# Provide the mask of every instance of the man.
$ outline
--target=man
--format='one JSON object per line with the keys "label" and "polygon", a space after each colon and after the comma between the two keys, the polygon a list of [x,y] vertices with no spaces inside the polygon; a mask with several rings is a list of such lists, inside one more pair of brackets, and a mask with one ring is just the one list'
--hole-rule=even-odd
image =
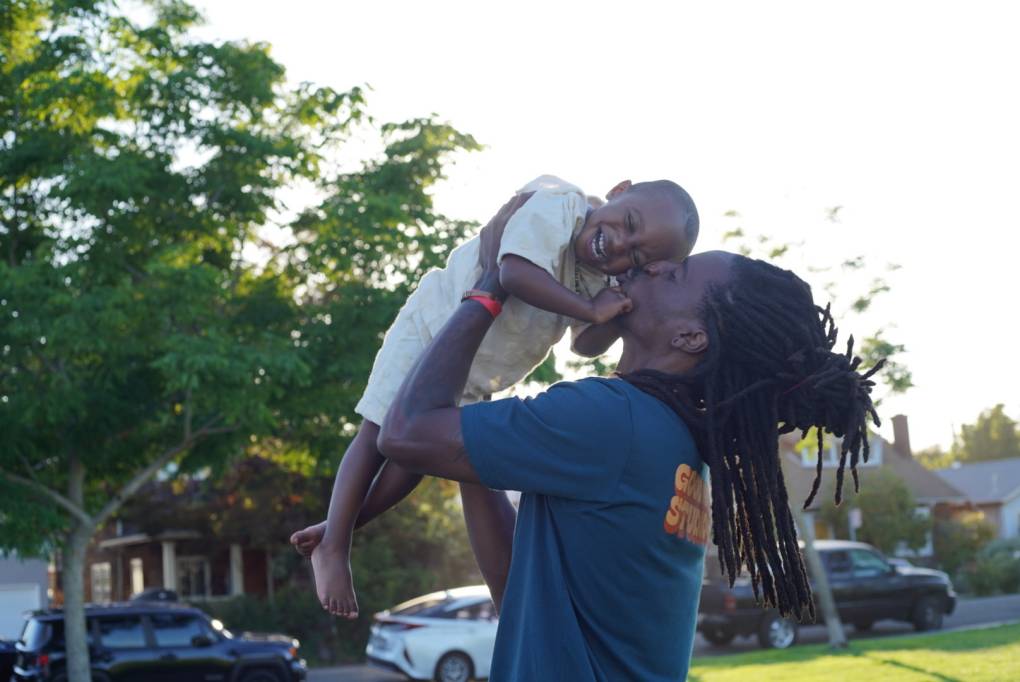
{"label": "man", "polygon": [[[532,400],[510,399],[456,408],[474,354],[499,307],[467,299],[436,338],[405,381],[383,424],[378,448],[390,461],[414,471],[461,481],[468,530],[483,573],[501,614],[490,680],[679,680],[686,676],[693,639],[705,547],[710,527],[725,569],[733,577],[746,565],[765,599],[787,612],[810,610],[810,592],[797,544],[777,454],[778,431],[819,426],[845,438],[840,474],[849,455],[852,469],[866,444],[865,419],[872,414],[868,376],[856,373],[857,359],[830,351],[836,337],[831,318],[813,305],[809,288],[791,273],[732,254],[716,252],[691,256],[683,264],[653,263],[623,279],[621,290],[632,300],[632,312],[618,318],[624,346],[616,378],[560,383]],[[510,201],[483,231],[482,273],[475,287],[497,301],[505,298],[494,263],[501,227],[521,202]],[[490,489],[523,491],[517,521],[504,495]],[[712,496],[705,490],[706,469],[711,471]]]}

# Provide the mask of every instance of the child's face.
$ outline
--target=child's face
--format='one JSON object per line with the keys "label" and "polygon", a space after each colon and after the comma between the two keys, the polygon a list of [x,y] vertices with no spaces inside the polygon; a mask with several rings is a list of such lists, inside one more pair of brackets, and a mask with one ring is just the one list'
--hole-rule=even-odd
{"label": "child's face", "polygon": [[[673,201],[663,193],[651,191],[619,191],[613,190],[607,203],[591,211],[573,245],[575,257],[583,263],[610,275],[621,274],[634,267],[641,267],[649,262],[659,260],[674,260],[688,254],[692,250],[685,237],[682,222],[686,217]],[[629,183],[621,183],[617,188],[628,189]]]}

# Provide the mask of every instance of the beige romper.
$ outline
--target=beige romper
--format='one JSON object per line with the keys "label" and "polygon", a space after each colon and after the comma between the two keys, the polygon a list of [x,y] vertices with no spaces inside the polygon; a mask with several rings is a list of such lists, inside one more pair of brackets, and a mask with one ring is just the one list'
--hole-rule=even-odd
{"label": "beige romper", "polygon": [[[432,270],[424,275],[387,332],[375,360],[364,394],[355,409],[365,419],[380,424],[404,379],[419,356],[460,304],[462,293],[475,285],[480,274],[479,257],[479,237],[475,236],[455,249],[450,255],[445,268]],[[606,275],[576,262],[571,246],[573,238],[583,227],[588,208],[586,197],[579,188],[553,176],[543,175],[524,186],[517,193],[536,192],[507,222],[500,247],[499,260],[508,253],[521,256],[549,272],[562,284],[589,299],[606,285]],[[575,335],[587,327],[586,323],[532,307],[512,297],[507,302],[486,335],[471,367],[461,404],[477,402],[485,396],[508,388],[524,378],[544,359],[569,326]]]}

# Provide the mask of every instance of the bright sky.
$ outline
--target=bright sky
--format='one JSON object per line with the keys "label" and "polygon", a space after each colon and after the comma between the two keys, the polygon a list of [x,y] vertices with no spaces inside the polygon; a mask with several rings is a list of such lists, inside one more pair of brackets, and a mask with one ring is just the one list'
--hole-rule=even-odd
{"label": "bright sky", "polygon": [[[342,89],[370,83],[369,111],[382,121],[436,113],[487,146],[486,151],[461,158],[437,193],[439,209],[454,217],[485,221],[516,188],[539,173],[553,173],[600,194],[621,179],[673,178],[692,192],[703,219],[698,251],[719,247],[723,231],[739,225],[784,241],[805,242],[787,266],[815,283],[807,264],[831,264],[861,253],[875,275],[890,261],[903,267],[888,278],[893,288],[868,316],[842,325],[862,337],[890,323],[889,339],[906,344],[916,389],[884,402],[883,414],[909,414],[914,448],[951,441],[952,430],[1000,401],[1014,417],[1020,416],[1016,310],[1020,169],[1019,6],[1001,2],[628,2],[461,2],[197,0],[209,20],[205,36],[267,41],[294,81],[308,80]],[[839,223],[825,221],[826,208],[842,206]]]}

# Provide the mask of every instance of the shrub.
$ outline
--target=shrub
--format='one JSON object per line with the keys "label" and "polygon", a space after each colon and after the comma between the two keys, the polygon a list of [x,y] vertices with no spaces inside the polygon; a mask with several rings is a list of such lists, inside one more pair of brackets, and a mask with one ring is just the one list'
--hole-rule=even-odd
{"label": "shrub", "polygon": [[943,570],[954,576],[959,575],[962,568],[976,559],[979,549],[991,541],[995,533],[994,527],[986,520],[981,512],[968,512],[949,519],[937,519],[934,526],[933,539],[934,552]]}

